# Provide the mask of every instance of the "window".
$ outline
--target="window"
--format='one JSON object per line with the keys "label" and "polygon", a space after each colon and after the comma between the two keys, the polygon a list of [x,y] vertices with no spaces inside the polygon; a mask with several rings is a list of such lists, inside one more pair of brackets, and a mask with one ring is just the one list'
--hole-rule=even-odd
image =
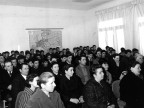
{"label": "window", "polygon": [[124,43],[124,33],[123,24],[123,20],[122,18],[118,18],[118,19],[109,20],[101,22],[98,24],[98,32],[99,42],[99,46],[103,49],[105,49],[106,45],[107,46],[113,47],[117,52],[120,52],[120,48],[125,46]]}
{"label": "window", "polygon": [[140,53],[144,55],[144,44],[143,46],[144,38],[144,17],[140,17],[139,19],[138,17],[138,25],[139,31],[140,45]]}

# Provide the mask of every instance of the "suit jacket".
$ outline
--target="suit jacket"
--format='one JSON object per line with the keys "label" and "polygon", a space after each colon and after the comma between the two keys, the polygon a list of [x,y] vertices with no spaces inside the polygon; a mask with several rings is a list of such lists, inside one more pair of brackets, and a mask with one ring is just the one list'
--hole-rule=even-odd
{"label": "suit jacket", "polygon": [[[84,75],[82,71],[82,69],[80,65],[79,64],[76,68],[76,75],[79,76],[83,84],[85,84],[85,80]],[[85,67],[87,71],[88,78],[90,79],[90,73],[89,68],[90,67],[86,66]]]}
{"label": "suit jacket", "polygon": [[21,74],[18,74],[17,77],[16,76],[12,83],[12,99],[13,103],[12,101],[13,105],[12,104],[13,107],[14,108],[15,103],[17,96],[19,92],[24,90],[25,86],[27,85],[26,81]]}
{"label": "suit jacket", "polygon": [[2,70],[1,73],[1,81],[0,82],[3,90],[6,91],[8,86],[11,84],[12,84],[12,82],[17,75],[19,73],[17,71],[13,69],[13,71],[10,77],[9,72],[8,74],[7,70]]}
{"label": "suit jacket", "polygon": [[27,107],[28,108],[65,108],[62,101],[61,100],[59,93],[55,91],[52,93],[50,93],[50,97],[49,97],[40,89],[38,89],[32,96],[28,102]]}

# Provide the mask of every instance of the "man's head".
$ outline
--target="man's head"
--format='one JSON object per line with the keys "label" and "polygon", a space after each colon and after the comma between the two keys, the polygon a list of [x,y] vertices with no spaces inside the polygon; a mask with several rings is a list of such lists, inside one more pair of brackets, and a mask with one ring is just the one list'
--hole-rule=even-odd
{"label": "man's head", "polygon": [[16,67],[17,67],[17,59],[14,57],[12,57],[11,60],[13,66]]}
{"label": "man's head", "polygon": [[5,61],[5,69],[8,71],[12,71],[13,69],[13,67],[11,61]]}
{"label": "man's head", "polygon": [[67,54],[67,62],[71,64],[72,60],[72,54]]}
{"label": "man's head", "polygon": [[85,66],[86,64],[86,56],[85,55],[81,55],[78,60],[79,60],[79,64]]}
{"label": "man's head", "polygon": [[4,63],[5,59],[4,59],[3,55],[0,54],[0,63]]}
{"label": "man's head", "polygon": [[35,69],[39,68],[39,60],[38,59],[34,59],[33,62],[34,66],[33,64],[34,68],[37,68]]}
{"label": "man's head", "polygon": [[27,76],[29,72],[29,68],[28,64],[23,63],[23,65],[22,63],[19,70],[22,75]]}
{"label": "man's head", "polygon": [[144,62],[143,57],[141,54],[138,54],[136,57],[136,61],[140,63],[141,64]]}
{"label": "man's head", "polygon": [[99,81],[103,80],[104,76],[104,74],[102,66],[98,65],[92,65],[92,70],[91,68],[93,76],[97,82],[101,82]]}

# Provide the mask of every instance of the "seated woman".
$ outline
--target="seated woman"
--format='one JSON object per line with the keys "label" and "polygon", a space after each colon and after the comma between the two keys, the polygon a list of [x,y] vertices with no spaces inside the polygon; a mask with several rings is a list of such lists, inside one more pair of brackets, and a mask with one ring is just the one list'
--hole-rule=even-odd
{"label": "seated woman", "polygon": [[121,94],[120,96],[121,100],[125,101],[126,103],[126,108],[143,108],[144,106],[144,83],[142,79],[141,80],[140,75],[141,69],[140,64],[141,63],[136,62],[132,63],[132,64],[129,71],[122,79],[120,83],[120,94]]}
{"label": "seated woman", "polygon": [[19,93],[16,100],[15,107],[16,108],[26,108],[27,103],[29,99],[34,92],[37,87],[39,87],[37,84],[37,82],[39,78],[36,74],[30,74],[29,76],[28,74],[27,80],[26,80],[28,84],[27,83],[27,87],[25,87],[24,91],[19,92]]}
{"label": "seated woman", "polygon": [[62,99],[64,103],[66,108],[81,108],[81,103],[83,103],[82,90],[82,86],[83,86],[81,81],[79,77],[75,75],[74,76],[73,65],[69,64],[65,65],[67,66],[64,66],[65,75],[63,76],[62,77],[60,83],[60,88]]}
{"label": "seated woman", "polygon": [[117,104],[116,105],[116,100],[108,83],[107,83],[103,80],[104,76],[103,69],[100,65],[93,65],[92,68],[93,78],[88,81],[84,88],[83,95],[84,100],[85,102],[86,108],[88,107],[89,108],[116,108]]}
{"label": "seated woman", "polygon": [[60,84],[60,81],[62,74],[60,74],[59,69],[59,64],[56,62],[52,62],[51,65],[51,70],[55,77],[55,81],[56,85],[55,90],[60,93],[60,87],[58,86],[60,86],[59,82]]}
{"label": "seated woman", "polygon": [[56,87],[55,83],[55,79],[54,75],[50,72],[44,72],[40,75],[39,79],[39,83],[40,89],[36,90],[36,91],[31,97],[28,102],[27,107],[28,108],[65,108],[62,101],[61,100],[59,93],[56,91],[54,91],[55,85]]}
{"label": "seated woman", "polygon": [[99,62],[104,69],[104,80],[111,85],[112,83],[112,76],[110,72],[108,70],[109,66],[107,61],[103,59],[104,60],[102,60]]}

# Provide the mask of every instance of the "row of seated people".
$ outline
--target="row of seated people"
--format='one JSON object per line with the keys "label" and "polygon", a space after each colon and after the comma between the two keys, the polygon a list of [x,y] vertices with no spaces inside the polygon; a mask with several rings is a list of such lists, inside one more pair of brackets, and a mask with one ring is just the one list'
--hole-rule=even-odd
{"label": "row of seated people", "polygon": [[[72,54],[68,53],[67,55],[60,56],[60,59],[55,56],[50,55],[52,54],[48,54],[47,59],[42,59],[42,58],[39,54],[34,57],[33,59],[27,59],[22,56],[20,56],[17,58],[11,57],[10,61],[7,59],[4,63],[4,67],[3,64],[1,68],[0,83],[3,96],[3,98],[6,98],[7,94],[10,94],[12,97],[12,103],[14,107],[16,99],[18,93],[24,89],[25,85],[24,81],[25,81],[27,75],[21,73],[25,72],[28,74],[32,74],[34,73],[38,75],[38,77],[42,73],[48,71],[54,73],[56,85],[57,85],[55,89],[60,93],[60,91],[64,91],[65,90],[61,90],[59,85],[61,85],[59,80],[60,76],[59,75],[65,76],[65,70],[63,70],[63,67],[68,64],[73,64],[74,71],[75,71],[74,75],[78,76],[83,85],[85,85],[89,79],[93,78],[93,73],[91,69],[92,65],[96,64],[100,64],[104,69],[104,80],[110,84],[114,81],[118,79],[122,71],[124,70],[128,71],[131,63],[133,62],[127,60],[132,60],[134,59],[133,58],[140,63],[141,66],[143,63],[143,59],[142,55],[138,54],[134,54],[137,55],[131,59],[130,50],[125,50],[125,55],[114,54],[108,55],[107,53],[109,52],[98,49],[97,50],[95,54],[95,58],[94,55],[91,50],[88,54],[84,51],[78,56],[73,56],[77,54]],[[23,66],[24,61],[27,63],[28,67]],[[143,74],[140,75],[140,76],[141,80],[143,78]],[[17,62],[18,60],[18,66],[17,64],[16,66]],[[53,65],[56,63],[58,65]],[[64,104],[66,103],[64,100]],[[142,70],[141,69],[141,74],[142,72]],[[3,57],[2,54],[1,57]],[[65,82],[65,80],[62,81]],[[69,90],[68,93],[70,93]],[[28,72],[25,71],[27,70]],[[68,87],[69,88],[72,86]],[[63,101],[63,96],[62,99]],[[31,58],[31,54],[30,57]]]}
{"label": "row of seated people", "polygon": [[[74,74],[73,65],[67,65],[64,67],[65,75],[64,75],[59,76],[59,82],[60,83],[56,83],[57,79],[56,79],[55,75],[50,72],[45,72],[41,74],[38,82],[38,76],[32,74],[27,77],[27,82],[30,86],[25,87],[24,91],[20,92],[17,97],[16,103],[15,104],[16,108],[54,108],[106,108],[118,108],[118,104],[112,92],[111,87],[104,79],[104,70],[102,66],[100,65],[93,65],[92,68],[92,74],[93,76],[89,79],[85,85],[83,85],[79,77]],[[121,99],[125,100],[126,104],[126,108],[143,108],[144,94],[143,88],[144,84],[143,81],[139,75],[140,75],[141,68],[140,70],[140,65],[138,62],[134,62],[131,66],[130,70],[129,70],[125,76],[120,76],[122,77],[120,83],[120,85]],[[57,86],[59,87],[59,91],[57,90],[53,90],[58,87]],[[40,89],[35,89],[37,88],[39,84]],[[131,98],[131,94],[132,96],[134,98]]]}

